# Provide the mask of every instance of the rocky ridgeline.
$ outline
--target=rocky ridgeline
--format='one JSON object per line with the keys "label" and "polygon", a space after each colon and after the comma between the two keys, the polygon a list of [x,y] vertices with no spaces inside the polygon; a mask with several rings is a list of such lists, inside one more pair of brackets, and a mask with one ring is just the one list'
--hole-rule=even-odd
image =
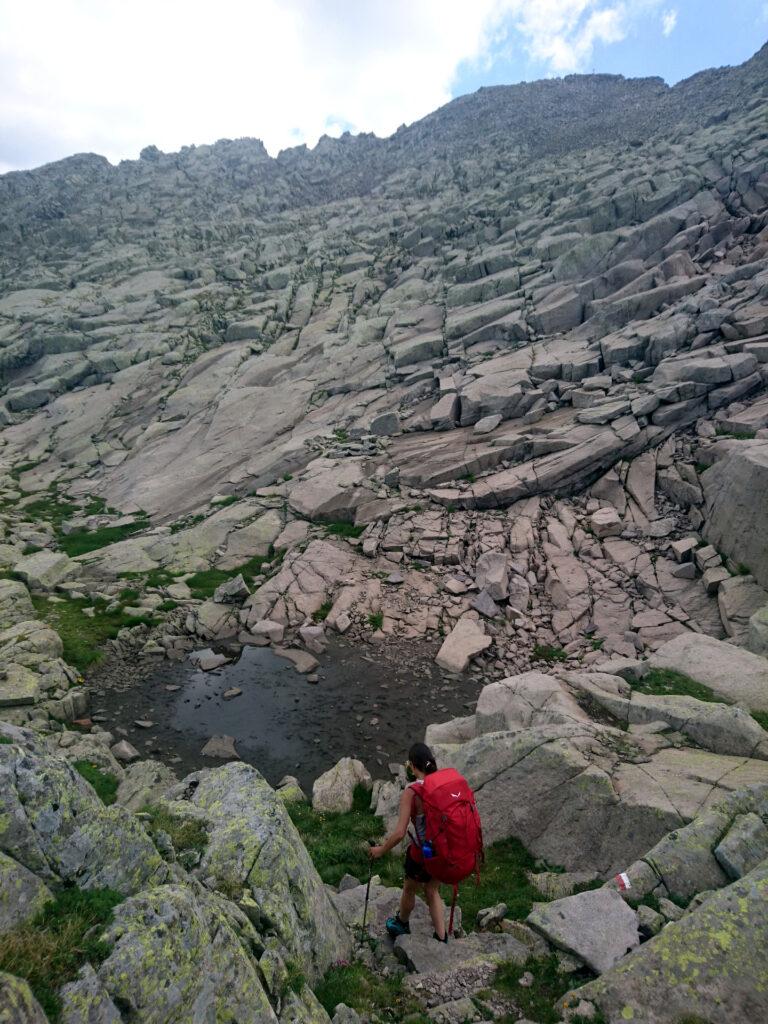
{"label": "rocky ridgeline", "polygon": [[[568,1017],[678,1024],[689,1014],[709,1022],[765,1020],[768,713],[768,50],[739,68],[706,72],[675,87],[599,75],[479,91],[384,139],[348,136],[269,157],[255,140],[217,143],[113,166],[89,154],[0,179],[0,715],[0,930],[26,923],[64,884],[116,890],[121,900],[103,937],[107,953],[61,992],[64,1021],[327,1020],[311,989],[333,961],[351,956],[364,894],[354,881],[329,894],[282,807],[302,794],[292,780],[275,795],[255,769],[236,763],[178,780],[167,765],[147,761],[90,714],[75,640],[105,631],[122,660],[193,657],[203,669],[227,659],[212,643],[267,645],[310,677],[330,638],[434,655],[442,672],[477,677],[475,713],[428,727],[427,740],[474,785],[490,841],[512,836],[568,874],[538,873],[543,900],[524,924],[489,906],[476,932],[436,951],[421,924],[393,950],[379,936],[397,893],[375,886],[368,965],[383,975],[408,967],[407,988],[436,1021],[518,1013],[515,1002],[482,996],[499,965],[558,950],[560,968],[595,977],[560,1009]],[[167,820],[205,833],[202,849],[178,848],[143,809],[160,805]],[[22,983],[1,980],[12,1022],[45,1019]],[[118,804],[106,808],[72,766],[83,761],[115,777]],[[364,769],[344,763],[317,787],[347,806]],[[391,821],[402,779],[376,781],[371,805]],[[625,870],[632,887],[619,895],[609,877]],[[594,877],[607,883],[593,893],[572,890]],[[340,1008],[335,1024],[354,1024],[354,1013]]]}

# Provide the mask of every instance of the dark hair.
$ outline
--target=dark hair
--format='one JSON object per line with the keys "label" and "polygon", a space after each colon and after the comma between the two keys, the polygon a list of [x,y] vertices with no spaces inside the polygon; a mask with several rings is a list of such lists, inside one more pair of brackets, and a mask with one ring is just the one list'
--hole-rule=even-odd
{"label": "dark hair", "polygon": [[434,755],[429,747],[423,743],[416,743],[411,746],[408,756],[408,759],[414,768],[424,772],[426,776],[438,770]]}

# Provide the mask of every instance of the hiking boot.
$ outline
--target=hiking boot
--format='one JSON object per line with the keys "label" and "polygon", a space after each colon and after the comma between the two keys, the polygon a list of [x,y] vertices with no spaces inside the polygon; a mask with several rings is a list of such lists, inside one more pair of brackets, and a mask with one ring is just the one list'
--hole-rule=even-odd
{"label": "hiking boot", "polygon": [[410,934],[410,926],[408,922],[403,922],[400,918],[398,913],[394,917],[387,918],[386,925],[387,932],[393,940],[400,936]]}
{"label": "hiking boot", "polygon": [[441,939],[436,932],[433,932],[433,938],[437,941],[442,943],[447,944],[448,940],[448,936],[446,932],[445,936]]}

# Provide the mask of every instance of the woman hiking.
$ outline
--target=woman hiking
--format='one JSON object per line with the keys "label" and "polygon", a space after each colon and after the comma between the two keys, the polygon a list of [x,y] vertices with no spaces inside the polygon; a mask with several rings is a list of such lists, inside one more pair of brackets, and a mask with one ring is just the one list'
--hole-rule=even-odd
{"label": "woman hiking", "polygon": [[397,824],[381,845],[371,847],[369,853],[372,858],[377,859],[387,853],[403,840],[410,827],[411,841],[406,850],[404,869],[404,882],[397,914],[386,921],[386,930],[393,939],[404,934],[410,934],[409,919],[414,908],[417,893],[424,886],[424,897],[428,906],[434,930],[433,938],[441,942],[447,942],[444,907],[440,892],[440,883],[425,870],[422,846],[425,840],[425,813],[419,790],[425,777],[437,771],[436,761],[430,748],[425,743],[416,743],[410,748],[406,770],[406,774],[410,782],[401,796]]}

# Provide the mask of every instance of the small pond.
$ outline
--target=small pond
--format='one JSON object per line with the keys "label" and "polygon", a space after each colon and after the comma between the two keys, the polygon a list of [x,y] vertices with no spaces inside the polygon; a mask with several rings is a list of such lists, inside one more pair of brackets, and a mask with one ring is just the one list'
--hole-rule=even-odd
{"label": "small pond", "polygon": [[[106,666],[91,680],[93,713],[118,738],[126,737],[145,755],[175,763],[181,773],[221,763],[200,754],[211,735],[234,736],[240,758],[256,766],[273,785],[285,774],[295,774],[305,787],[343,756],[359,756],[375,777],[386,777],[388,762],[404,760],[410,743],[422,739],[427,724],[471,713],[482,683],[475,677],[457,679],[446,676],[434,665],[434,651],[424,645],[354,645],[335,640],[327,652],[319,657],[318,680],[314,685],[266,646],[225,650],[234,660],[213,672],[200,671],[188,661],[177,663],[157,660],[111,670]],[[224,699],[225,690],[239,689],[243,692],[232,699]],[[136,725],[137,720],[153,723],[147,728]]]}

